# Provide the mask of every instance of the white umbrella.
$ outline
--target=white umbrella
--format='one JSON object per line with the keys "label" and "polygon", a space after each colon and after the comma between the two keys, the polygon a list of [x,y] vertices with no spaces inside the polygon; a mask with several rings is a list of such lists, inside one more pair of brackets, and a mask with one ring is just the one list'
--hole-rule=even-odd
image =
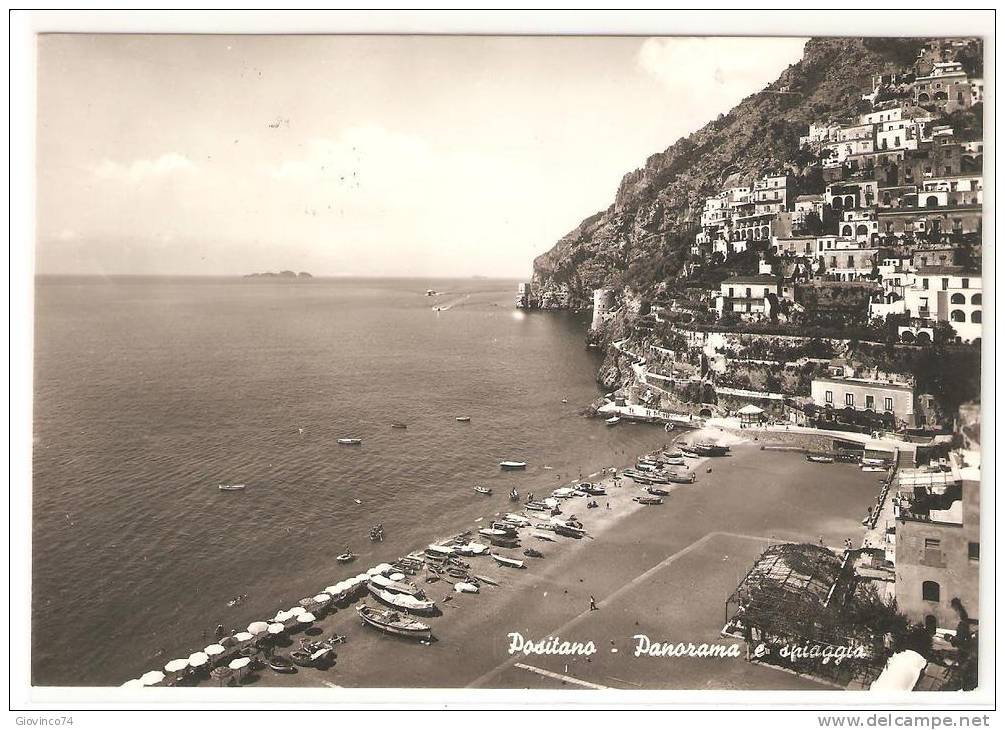
{"label": "white umbrella", "polygon": [[251,659],[248,657],[241,657],[231,661],[228,666],[232,669],[237,670],[242,669],[246,667],[251,663]]}
{"label": "white umbrella", "polygon": [[307,612],[305,608],[301,606],[299,606],[289,609],[288,613],[292,616],[301,616]]}
{"label": "white umbrella", "polygon": [[341,592],[342,587],[341,583],[329,586],[324,589],[324,592],[332,595],[336,595]]}
{"label": "white umbrella", "polygon": [[188,667],[189,663],[188,659],[174,659],[167,663],[164,668],[165,672],[171,673],[180,671]]}
{"label": "white umbrella", "polygon": [[210,660],[207,654],[203,652],[195,652],[189,656],[188,661],[190,666],[195,667],[199,667],[204,665]]}
{"label": "white umbrella", "polygon": [[140,679],[131,679],[121,685],[121,687],[128,687],[132,688],[145,686]]}
{"label": "white umbrella", "polygon": [[330,601],[332,597],[329,593],[320,593],[314,596],[313,595],[313,600],[317,603],[324,603]]}
{"label": "white umbrella", "polygon": [[284,622],[293,616],[290,612],[283,610],[278,611],[273,620],[275,622]]}
{"label": "white umbrella", "polygon": [[139,678],[139,682],[144,686],[150,686],[159,683],[165,678],[165,674],[157,669],[146,673]]}
{"label": "white umbrella", "polygon": [[283,632],[286,628],[283,623],[273,623],[268,626],[268,630],[267,630],[270,635],[277,635]]}
{"label": "white umbrella", "polygon": [[405,579],[405,574],[398,572],[390,574],[389,578],[394,581],[401,581]]}
{"label": "white umbrella", "polygon": [[247,628],[247,632],[256,635],[261,634],[266,632],[268,628],[268,623],[264,621],[255,621],[250,624]]}
{"label": "white umbrella", "polygon": [[375,568],[382,573],[385,573],[393,569],[393,566],[387,563],[381,563]]}
{"label": "white umbrella", "polygon": [[381,573],[382,571],[377,567],[373,567],[368,570],[367,573],[368,576],[373,576]]}
{"label": "white umbrella", "polygon": [[211,644],[204,649],[203,652],[210,657],[220,655],[226,651],[225,647],[218,644]]}
{"label": "white umbrella", "polygon": [[235,633],[234,638],[240,642],[244,642],[253,639],[254,635],[248,632],[240,632],[236,634]]}
{"label": "white umbrella", "polygon": [[308,624],[313,622],[317,619],[312,613],[307,612],[298,616],[298,622],[302,624]]}
{"label": "white umbrella", "polygon": [[368,573],[362,573],[355,576],[355,580],[358,582],[362,581],[366,581],[370,577]]}

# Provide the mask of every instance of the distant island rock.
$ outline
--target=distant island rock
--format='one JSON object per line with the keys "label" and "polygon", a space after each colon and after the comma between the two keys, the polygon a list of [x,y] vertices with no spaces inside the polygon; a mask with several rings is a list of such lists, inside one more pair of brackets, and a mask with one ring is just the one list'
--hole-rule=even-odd
{"label": "distant island rock", "polygon": [[294,279],[309,279],[313,278],[311,274],[307,272],[296,272],[288,270],[284,270],[277,273],[273,272],[258,272],[244,275],[244,278],[271,278]]}

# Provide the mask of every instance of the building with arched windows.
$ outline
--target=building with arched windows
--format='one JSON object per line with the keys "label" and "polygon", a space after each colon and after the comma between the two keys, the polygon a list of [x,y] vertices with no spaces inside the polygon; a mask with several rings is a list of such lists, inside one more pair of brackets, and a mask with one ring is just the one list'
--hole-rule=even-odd
{"label": "building with arched windows", "polygon": [[904,290],[905,310],[910,316],[933,322],[947,322],[954,330],[961,342],[975,342],[981,338],[983,310],[981,273],[971,272],[959,266],[918,266],[915,272],[909,275]]}

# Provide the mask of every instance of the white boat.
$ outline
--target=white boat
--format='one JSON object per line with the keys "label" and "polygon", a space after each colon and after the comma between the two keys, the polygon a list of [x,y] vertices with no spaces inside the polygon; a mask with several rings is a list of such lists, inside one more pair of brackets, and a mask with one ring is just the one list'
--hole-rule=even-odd
{"label": "white boat", "polygon": [[460,417],[456,417],[455,420],[459,422],[470,422],[471,418],[468,416],[462,416]]}
{"label": "white boat", "polygon": [[613,416],[605,420],[605,423],[609,426],[613,426],[621,422],[621,418],[618,416]]}
{"label": "white boat", "polygon": [[527,465],[527,462],[509,461],[502,461],[499,465],[501,469],[506,470],[516,470],[525,469]]}
{"label": "white boat", "polygon": [[474,486],[474,491],[480,494],[487,495],[492,495],[492,488],[487,488],[480,486]]}
{"label": "white boat", "polygon": [[503,518],[504,521],[508,522],[521,527],[529,526],[532,523],[527,518],[521,515],[513,513],[507,513]]}
{"label": "white boat", "polygon": [[370,583],[383,590],[398,594],[407,595],[418,597],[422,597],[422,590],[415,585],[411,583],[403,581],[396,581],[379,574],[370,577]]}
{"label": "white boat", "polygon": [[518,568],[524,568],[524,561],[519,560],[498,555],[499,554],[491,553],[492,557],[500,564],[507,567]]}
{"label": "white boat", "polygon": [[477,531],[478,533],[485,537],[498,539],[513,536],[512,532],[504,530],[492,528],[483,528]]}
{"label": "white boat", "polygon": [[454,584],[454,591],[462,593],[471,593],[476,594],[480,592],[478,586],[472,583],[464,582],[459,582]]}
{"label": "white boat", "polygon": [[409,612],[419,614],[432,613],[437,608],[433,601],[419,599],[413,596],[402,594],[397,594],[380,588],[371,581],[368,585],[369,591],[376,599],[389,606]]}
{"label": "white boat", "polygon": [[807,454],[806,459],[811,462],[820,463],[834,463],[834,457],[824,454],[812,454]]}
{"label": "white boat", "polygon": [[556,489],[552,492],[552,497],[559,499],[568,499],[574,496],[575,489],[569,487],[564,487]]}
{"label": "white boat", "polygon": [[433,557],[444,559],[453,555],[455,551],[453,547],[436,544],[430,544],[425,551],[426,554]]}
{"label": "white boat", "polygon": [[467,557],[471,557],[486,554],[489,550],[489,546],[475,542],[468,542],[470,543],[456,546],[455,550],[457,554]]}
{"label": "white boat", "polygon": [[362,439],[358,438],[338,438],[337,443],[341,445],[362,445]]}
{"label": "white boat", "polygon": [[427,625],[396,613],[366,605],[362,605],[357,608],[362,622],[386,633],[416,639],[431,640],[431,628]]}
{"label": "white boat", "polygon": [[244,490],[247,486],[244,484],[219,484],[218,489],[222,491],[235,491]]}

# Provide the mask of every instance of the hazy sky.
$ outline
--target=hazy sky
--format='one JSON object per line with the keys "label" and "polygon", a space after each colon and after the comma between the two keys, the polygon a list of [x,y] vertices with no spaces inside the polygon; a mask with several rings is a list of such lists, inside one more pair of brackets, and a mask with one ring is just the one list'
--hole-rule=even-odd
{"label": "hazy sky", "polygon": [[609,205],[624,174],[769,82],[800,57],[805,39],[378,37],[320,36],[52,36],[38,40],[38,273],[181,273],[232,274],[289,268],[324,275],[528,276],[532,260],[587,216]]}

